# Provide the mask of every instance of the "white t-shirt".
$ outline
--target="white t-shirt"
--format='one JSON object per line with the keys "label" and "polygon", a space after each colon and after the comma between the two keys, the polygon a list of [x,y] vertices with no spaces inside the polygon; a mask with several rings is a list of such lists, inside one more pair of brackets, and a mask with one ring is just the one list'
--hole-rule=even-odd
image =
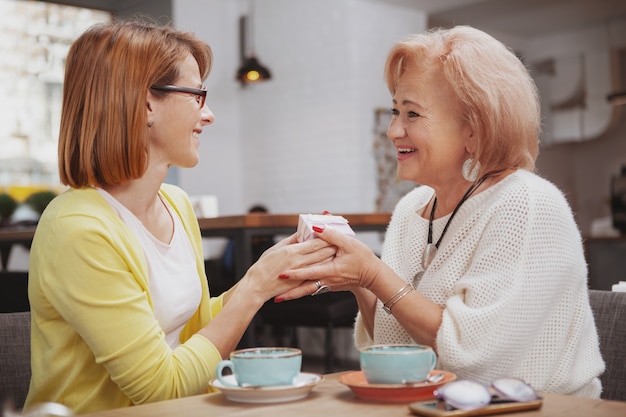
{"label": "white t-shirt", "polygon": [[105,190],[97,187],[98,191],[106,200],[131,230],[143,247],[149,269],[149,288],[153,303],[155,317],[164,333],[166,341],[173,350],[180,344],[180,333],[199,306],[202,292],[197,270],[194,252],[177,214],[165,200],[158,195],[174,221],[174,233],[170,243],[164,243],[153,236],[144,226],[137,217]]}

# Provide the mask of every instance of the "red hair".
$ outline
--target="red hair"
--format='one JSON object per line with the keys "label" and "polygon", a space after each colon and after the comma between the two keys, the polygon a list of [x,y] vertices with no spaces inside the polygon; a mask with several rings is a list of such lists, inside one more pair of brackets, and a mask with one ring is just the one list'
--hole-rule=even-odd
{"label": "red hair", "polygon": [[95,25],[82,34],[72,45],[67,55],[58,150],[61,183],[74,187],[118,185],[142,176],[146,168],[148,159],[146,99],[150,86],[157,84],[172,84],[179,77],[179,65],[191,54],[197,62],[203,81],[208,76],[212,63],[212,53],[210,47],[192,34],[178,31],[170,27],[139,21],[120,21],[111,23]]}

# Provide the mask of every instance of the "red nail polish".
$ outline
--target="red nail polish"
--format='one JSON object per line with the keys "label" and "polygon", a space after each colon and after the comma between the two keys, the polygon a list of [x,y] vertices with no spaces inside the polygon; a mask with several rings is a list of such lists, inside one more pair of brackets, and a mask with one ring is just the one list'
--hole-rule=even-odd
{"label": "red nail polish", "polygon": [[274,299],[274,303],[280,303],[284,301],[284,298],[280,297],[275,297]]}
{"label": "red nail polish", "polygon": [[324,215],[328,215],[332,213],[328,212],[330,211],[324,210],[322,214]]}
{"label": "red nail polish", "polygon": [[319,226],[313,225],[312,228],[313,231],[317,233],[322,233],[324,230],[324,228]]}
{"label": "red nail polish", "polygon": [[290,277],[286,274],[280,274],[279,277],[281,279],[287,279]]}

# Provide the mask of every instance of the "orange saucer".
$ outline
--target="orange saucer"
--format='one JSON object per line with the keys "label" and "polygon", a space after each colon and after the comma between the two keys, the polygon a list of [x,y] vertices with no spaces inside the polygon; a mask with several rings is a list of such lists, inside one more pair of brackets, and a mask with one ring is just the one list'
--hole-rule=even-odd
{"label": "orange saucer", "polygon": [[362,399],[386,402],[409,402],[434,398],[434,390],[440,386],[456,379],[456,375],[450,372],[441,370],[433,370],[430,375],[443,373],[444,377],[441,381],[433,383],[429,382],[424,382],[409,384],[369,384],[366,379],[362,371],[352,371],[341,374],[338,379],[339,382],[347,386],[354,392],[356,396]]}

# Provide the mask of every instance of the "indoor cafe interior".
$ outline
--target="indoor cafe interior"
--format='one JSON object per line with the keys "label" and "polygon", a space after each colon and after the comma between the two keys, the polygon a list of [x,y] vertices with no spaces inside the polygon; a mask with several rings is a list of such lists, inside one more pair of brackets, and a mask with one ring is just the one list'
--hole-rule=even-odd
{"label": "indoor cafe interior", "polygon": [[[510,47],[529,69],[541,96],[542,130],[536,172],[563,190],[583,239],[591,298],[607,368],[602,384],[612,386],[602,395],[604,400],[626,401],[626,369],[624,345],[626,338],[626,37],[626,0],[615,0],[157,0],[0,0],[0,314],[3,328],[15,330],[13,314],[29,315],[28,285],[29,249],[38,220],[49,201],[66,190],[59,180],[57,153],[65,58],[72,42],[92,24],[141,15],[195,34],[212,45],[214,64],[206,82],[207,102],[216,120],[200,134],[199,163],[193,168],[170,168],[166,181],[182,188],[190,196],[201,229],[206,270],[212,294],[232,287],[259,255],[259,242],[273,242],[296,231],[299,214],[328,212],[345,216],[361,241],[380,256],[386,229],[397,202],[417,184],[396,178],[396,149],[387,137],[391,100],[383,77],[384,59],[391,46],[406,34],[463,24],[482,29]],[[239,347],[282,345],[302,349],[303,370],[333,376],[359,367],[359,351],[355,348],[353,326],[358,307],[350,292],[335,292],[283,306],[267,303],[243,337]],[[18,357],[8,349],[22,350],[21,369],[16,371],[22,378],[29,379],[29,335],[18,338],[1,328],[0,357]],[[3,367],[0,380],[17,378]],[[26,388],[16,391],[18,407],[22,401]]]}

